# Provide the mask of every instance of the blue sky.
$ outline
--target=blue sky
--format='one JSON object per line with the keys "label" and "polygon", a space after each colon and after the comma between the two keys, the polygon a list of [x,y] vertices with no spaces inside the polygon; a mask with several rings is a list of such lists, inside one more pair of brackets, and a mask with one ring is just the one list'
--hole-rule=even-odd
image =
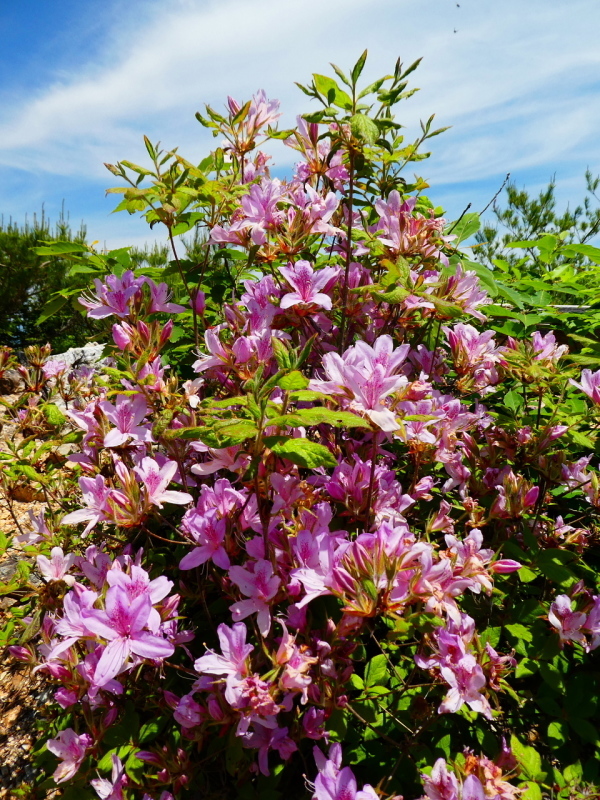
{"label": "blue sky", "polygon": [[[143,133],[197,161],[211,148],[212,140],[193,118],[205,101],[218,107],[228,94],[244,100],[260,87],[281,100],[284,126],[309,107],[293,81],[307,82],[312,72],[327,72],[329,60],[349,67],[366,46],[370,53],[365,80],[387,72],[400,54],[406,64],[423,55],[423,64],[412,78],[421,91],[398,110],[409,137],[418,130],[418,120],[435,112],[438,125],[451,125],[453,129],[432,141],[433,158],[417,166],[431,185],[428,195],[454,219],[470,201],[474,210],[483,209],[509,171],[517,184],[536,191],[555,175],[562,204],[581,200],[585,167],[600,173],[600,51],[597,46],[600,12],[598,0],[457,0],[366,0],[77,0],[22,0],[0,6],[0,212],[19,220],[44,208],[56,220],[63,200],[75,225],[84,218],[90,237],[113,247],[155,240],[143,222],[124,214],[110,215],[115,200],[103,193],[114,181],[102,164],[122,159],[143,160]],[[277,151],[279,170],[292,169],[293,151]]]}

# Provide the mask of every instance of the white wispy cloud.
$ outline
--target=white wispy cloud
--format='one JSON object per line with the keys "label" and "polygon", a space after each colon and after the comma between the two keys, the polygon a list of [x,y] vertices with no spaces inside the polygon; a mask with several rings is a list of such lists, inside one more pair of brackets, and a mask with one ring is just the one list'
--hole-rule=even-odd
{"label": "white wispy cloud", "polygon": [[[111,181],[102,164],[122,158],[143,159],[142,132],[199,159],[212,141],[192,117],[204,101],[219,106],[228,94],[244,99],[261,86],[282,100],[286,124],[307,107],[305,98],[293,85],[294,80],[307,81],[313,71],[326,72],[329,60],[348,67],[366,46],[370,52],[366,79],[391,70],[398,54],[407,63],[423,55],[424,62],[413,78],[423,89],[398,114],[410,129],[435,111],[437,124],[454,126],[451,131],[432,142],[435,158],[420,170],[434,183],[452,186],[547,165],[549,173],[564,163],[579,171],[582,158],[593,167],[600,150],[596,140],[600,113],[597,80],[600,56],[595,39],[600,13],[596,0],[549,4],[546,0],[506,0],[501,4],[482,0],[434,0],[286,0],[173,0],[169,3],[136,0],[121,19],[112,5],[102,53],[87,60],[83,51],[79,68],[66,73],[59,65],[35,94],[0,110],[0,167],[23,170],[22,187],[42,174],[60,176],[63,188],[71,180],[88,179],[95,189]],[[98,204],[98,221],[107,212]],[[106,231],[117,224],[103,219]],[[6,194],[0,188],[0,202],[6,204]]]}

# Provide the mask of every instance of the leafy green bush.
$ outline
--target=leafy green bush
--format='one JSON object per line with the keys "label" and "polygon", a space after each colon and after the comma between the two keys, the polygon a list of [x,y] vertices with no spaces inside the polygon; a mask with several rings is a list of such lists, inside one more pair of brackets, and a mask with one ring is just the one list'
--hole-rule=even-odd
{"label": "leafy green bush", "polygon": [[[600,476],[594,459],[600,410],[600,371],[580,370],[576,318],[556,307],[554,298],[594,283],[598,250],[550,234],[512,247],[525,258],[481,264],[462,245],[480,229],[476,214],[448,223],[423,191],[425,180],[405,181],[402,168],[423,158],[419,147],[438,132],[429,120],[409,144],[394,117],[394,105],[411,94],[406,81],[416,64],[358,89],[366,52],[348,75],[317,76],[301,90],[320,105],[289,131],[277,131],[278,105],[260,93],[243,105],[230,98],[223,114],[210,108],[198,119],[226,143],[197,165],[146,140],[150,166],[121,162],[108,168],[126,183],[120,208],[166,226],[170,264],[135,264],[128,249],[105,254],[57,242],[46,249],[69,261],[72,284],[50,302],[77,299],[105,329],[113,365],[72,372],[38,348],[28,351],[27,392],[9,412],[25,436],[0,456],[6,495],[26,481],[48,497],[48,511],[18,541],[35,556],[46,587],[21,597],[26,610],[3,635],[14,655],[45,672],[57,687],[38,755],[45,774],[39,790],[64,783],[67,797],[159,798],[365,800],[422,796],[431,800],[565,800],[597,794],[600,778],[597,719],[600,630],[599,538]],[[262,142],[281,139],[301,154],[292,180],[271,179]],[[197,239],[185,253],[177,238],[195,231]],[[539,276],[527,267],[533,257],[544,268]]]}

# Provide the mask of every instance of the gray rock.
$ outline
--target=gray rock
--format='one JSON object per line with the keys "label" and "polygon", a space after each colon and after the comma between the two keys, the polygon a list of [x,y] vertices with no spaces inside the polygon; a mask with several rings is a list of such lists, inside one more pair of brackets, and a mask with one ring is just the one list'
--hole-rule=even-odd
{"label": "gray rock", "polygon": [[0,376],[0,395],[19,393],[24,387],[23,379],[17,370],[9,369],[3,372]]}
{"label": "gray rock", "polygon": [[58,360],[62,361],[74,369],[84,366],[101,366],[104,362],[102,355],[104,348],[103,344],[92,342],[81,347],[71,348],[63,353],[51,355],[48,360]]}

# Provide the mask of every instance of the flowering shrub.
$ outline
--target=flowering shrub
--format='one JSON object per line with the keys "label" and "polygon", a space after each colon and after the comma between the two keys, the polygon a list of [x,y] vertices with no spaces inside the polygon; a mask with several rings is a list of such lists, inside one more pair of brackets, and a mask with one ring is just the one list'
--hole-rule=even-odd
{"label": "flowering shrub", "polygon": [[[491,302],[483,278],[459,247],[462,227],[448,223],[422,192],[425,181],[406,182],[399,173],[433,134],[430,120],[415,143],[406,144],[391,110],[407,93],[404,67],[358,92],[365,54],[347,77],[335,67],[339,82],[318,74],[303,91],[323,108],[299,119],[295,130],[277,131],[278,105],[260,93],[243,106],[230,98],[224,115],[210,109],[198,119],[225,142],[198,167],[147,142],[151,169],[124,162],[108,168],[130,183],[120,207],[166,226],[174,257],[167,270],[128,270],[127,253],[72,257],[99,275],[79,299],[90,318],[107,321],[112,364],[82,378],[48,365],[47,352],[32,354],[35,377],[18,412],[21,426],[60,393],[64,412],[33,435],[75,438],[70,475],[36,472],[37,450],[27,468],[47,493],[49,510],[21,545],[34,548],[45,585],[14,654],[55,683],[55,708],[42,763],[81,798],[310,798],[317,800],[371,800],[396,797],[453,800],[569,798],[598,781],[596,710],[600,635],[597,514],[600,484],[593,460],[599,374],[577,368],[551,331],[524,326],[520,336],[507,336],[500,324],[515,308]],[[291,180],[273,179],[260,143],[279,138],[301,155]],[[179,259],[175,239],[196,225],[206,233],[200,262]],[[10,468],[15,476],[24,457],[15,453]],[[492,304],[500,326],[485,317]]]}

